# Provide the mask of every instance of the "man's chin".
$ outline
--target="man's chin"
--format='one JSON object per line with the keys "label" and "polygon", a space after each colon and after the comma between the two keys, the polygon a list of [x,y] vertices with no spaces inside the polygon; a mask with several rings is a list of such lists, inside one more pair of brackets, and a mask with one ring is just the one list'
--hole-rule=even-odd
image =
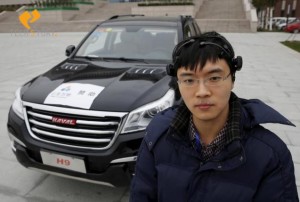
{"label": "man's chin", "polygon": [[206,122],[211,121],[215,119],[215,115],[214,117],[211,113],[201,113],[201,115],[194,114],[194,119],[195,117],[198,121],[202,121]]}

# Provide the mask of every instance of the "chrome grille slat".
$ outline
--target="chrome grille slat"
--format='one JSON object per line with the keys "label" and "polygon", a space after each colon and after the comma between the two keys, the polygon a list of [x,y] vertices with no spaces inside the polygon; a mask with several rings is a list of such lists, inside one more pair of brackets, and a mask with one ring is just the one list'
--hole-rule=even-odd
{"label": "chrome grille slat", "polygon": [[30,111],[26,112],[30,115],[40,118],[50,120],[52,120],[52,117],[47,115],[44,115],[36,113]]}
{"label": "chrome grille slat", "polygon": [[[109,112],[79,109],[61,107],[23,102],[24,108],[26,126],[31,136],[36,140],[48,143],[76,148],[96,150],[102,150],[110,148],[121,131],[121,126],[125,118],[128,113],[124,112]],[[67,120],[67,122],[57,122],[56,119],[63,119],[63,121]]]}
{"label": "chrome grille slat", "polygon": [[29,119],[29,122],[34,124],[40,126],[47,128],[58,130],[72,132],[84,133],[93,134],[114,134],[114,131],[104,131],[94,130],[78,129],[71,128],[65,127],[63,127],[52,125],[39,122],[32,119]]}
{"label": "chrome grille slat", "polygon": [[[81,120],[77,120],[77,122],[78,124],[89,125],[103,126],[108,125],[117,125],[120,123],[116,122],[103,122],[89,121]],[[44,115],[29,111],[28,110],[28,114],[32,115],[32,116],[44,119],[51,120],[52,120],[52,116]]]}
{"label": "chrome grille slat", "polygon": [[94,143],[105,143],[110,142],[110,139],[98,139],[86,138],[72,137],[59,134],[57,134],[41,130],[34,127],[33,126],[32,131],[45,135],[53,137],[65,139],[69,140],[82,141]]}
{"label": "chrome grille slat", "polygon": [[117,125],[120,123],[116,122],[97,122],[91,121],[77,120],[77,122],[78,124],[89,125],[102,126],[111,125],[114,126],[112,125]]}

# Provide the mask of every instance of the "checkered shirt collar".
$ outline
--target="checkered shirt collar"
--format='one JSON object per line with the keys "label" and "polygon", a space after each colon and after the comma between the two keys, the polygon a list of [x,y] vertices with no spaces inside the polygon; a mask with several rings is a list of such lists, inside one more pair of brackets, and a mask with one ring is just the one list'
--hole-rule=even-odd
{"label": "checkered shirt collar", "polygon": [[227,122],[216,137],[210,144],[206,145],[200,140],[199,135],[196,129],[192,119],[192,114],[190,117],[189,130],[189,134],[192,145],[195,150],[200,153],[203,160],[206,161],[210,159],[217,154],[224,148],[227,141],[226,138],[227,140],[226,132],[228,128],[228,126]]}
{"label": "checkered shirt collar", "polygon": [[[237,96],[233,93],[231,93],[231,96],[229,102],[229,114],[226,126],[224,129],[226,136],[224,145],[226,145],[232,142],[233,140],[242,138],[241,137],[240,128],[240,121],[241,105]],[[187,133],[186,131],[189,131],[190,122],[191,113],[190,112],[184,103],[182,102],[178,108],[177,112],[173,120],[170,125],[171,128],[180,136],[189,136],[190,134],[189,132]]]}

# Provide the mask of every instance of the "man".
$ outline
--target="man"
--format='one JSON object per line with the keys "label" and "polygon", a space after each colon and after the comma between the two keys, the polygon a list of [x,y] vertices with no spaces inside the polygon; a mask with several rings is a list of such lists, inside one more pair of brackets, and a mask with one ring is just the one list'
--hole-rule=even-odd
{"label": "man", "polygon": [[199,202],[203,201],[210,202],[270,202],[274,201],[287,202],[299,201],[295,182],[294,169],[291,155],[285,144],[275,134],[259,125],[263,123],[278,123],[290,125],[294,125],[276,111],[259,100],[247,100],[238,98],[232,91],[234,86],[235,74],[242,66],[242,60],[241,56],[235,57],[234,51],[230,43],[221,35],[215,32],[209,32],[196,37],[187,39],[176,46],[173,53],[173,64],[167,67],[168,74],[177,78],[179,90],[183,100],[182,104],[164,111],[156,116],[148,126],[146,134],[139,151],[135,176],[132,183],[131,192],[131,202],[159,201],[164,202]]}

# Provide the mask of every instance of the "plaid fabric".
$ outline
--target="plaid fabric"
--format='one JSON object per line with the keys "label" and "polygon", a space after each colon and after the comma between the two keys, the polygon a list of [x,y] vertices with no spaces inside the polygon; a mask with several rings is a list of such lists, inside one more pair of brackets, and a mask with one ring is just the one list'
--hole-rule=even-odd
{"label": "plaid fabric", "polygon": [[192,143],[194,149],[200,153],[203,160],[206,161],[210,159],[217,154],[225,147],[227,140],[226,132],[228,128],[228,126],[227,121],[225,125],[216,137],[210,144],[206,145],[199,139],[199,135],[196,129],[192,120],[192,115],[191,115],[189,127],[189,133],[190,139]]}
{"label": "plaid fabric", "polygon": [[183,102],[178,109],[176,115],[170,125],[176,132],[178,134],[183,136],[187,136],[195,150],[200,152],[204,160],[208,160],[221,151],[225,146],[233,141],[233,140],[241,138],[240,129],[240,103],[237,96],[232,92],[229,102],[229,115],[226,124],[212,143],[206,146],[202,145],[200,139],[200,144],[196,145],[195,141],[197,136],[195,134],[196,130],[191,121],[191,113]]}
{"label": "plaid fabric", "polygon": [[190,112],[184,103],[183,101],[178,108],[178,109],[175,116],[170,125],[170,127],[174,129],[179,135],[184,135],[187,130],[188,124],[189,126],[189,118],[191,114]]}

